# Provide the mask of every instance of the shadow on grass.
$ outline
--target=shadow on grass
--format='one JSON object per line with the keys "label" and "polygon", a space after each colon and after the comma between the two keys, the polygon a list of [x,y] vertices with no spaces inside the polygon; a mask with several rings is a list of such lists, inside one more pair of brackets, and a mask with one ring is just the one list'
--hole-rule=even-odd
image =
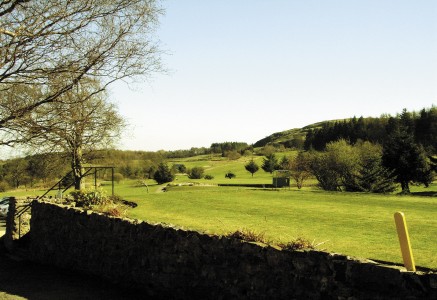
{"label": "shadow on grass", "polygon": [[433,191],[427,191],[423,192],[413,192],[410,194],[416,196],[431,197],[437,197],[437,192]]}
{"label": "shadow on grass", "polygon": [[136,291],[132,291],[120,288],[102,279],[91,276],[85,275],[72,271],[59,269],[26,261],[18,261],[11,258],[6,252],[3,246],[3,241],[0,237],[0,299],[15,300],[19,299],[40,300],[48,300],[69,299],[73,300],[86,299],[107,299],[111,300],[126,299],[148,299]]}

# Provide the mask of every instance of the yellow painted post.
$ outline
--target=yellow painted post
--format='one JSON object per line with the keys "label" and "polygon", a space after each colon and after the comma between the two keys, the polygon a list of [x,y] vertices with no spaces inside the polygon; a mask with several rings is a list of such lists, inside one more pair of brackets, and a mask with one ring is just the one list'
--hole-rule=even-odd
{"label": "yellow painted post", "polygon": [[408,230],[404,213],[400,212],[396,212],[394,215],[399,241],[403,259],[404,265],[408,271],[416,271],[415,264],[413,256],[412,251]]}

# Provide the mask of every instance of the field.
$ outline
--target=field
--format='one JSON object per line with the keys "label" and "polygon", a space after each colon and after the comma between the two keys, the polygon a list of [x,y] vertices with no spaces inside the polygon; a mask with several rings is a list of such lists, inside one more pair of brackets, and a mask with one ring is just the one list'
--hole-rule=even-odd
{"label": "field", "polygon": [[[271,175],[261,170],[252,177],[243,167],[251,158],[245,157],[233,162],[216,157],[198,157],[189,159],[175,161],[174,163],[183,163],[188,167],[201,166],[207,169],[205,173],[215,176],[214,180],[190,180],[185,175],[179,174],[173,184],[162,191],[163,186],[156,185],[153,181],[147,181],[147,187],[134,180],[121,182],[115,186],[116,193],[128,200],[135,201],[139,206],[128,211],[130,217],[154,223],[165,223],[181,228],[221,235],[240,230],[245,230],[264,235],[264,239],[274,244],[290,241],[300,237],[322,244],[317,248],[358,257],[401,263],[401,257],[394,223],[393,214],[397,211],[405,212],[410,233],[416,264],[423,267],[437,269],[437,196],[437,183],[426,189],[422,187],[412,187],[413,195],[404,196],[355,193],[325,192],[314,187],[314,180],[301,191],[294,187],[282,189],[259,189],[243,187],[218,187],[217,183],[255,183],[268,184],[272,182]],[[238,176],[234,179],[225,179],[224,174],[228,171],[232,171]],[[110,189],[109,183],[102,183],[105,189]],[[263,158],[255,157],[260,165]],[[31,194],[39,191],[26,191]]]}

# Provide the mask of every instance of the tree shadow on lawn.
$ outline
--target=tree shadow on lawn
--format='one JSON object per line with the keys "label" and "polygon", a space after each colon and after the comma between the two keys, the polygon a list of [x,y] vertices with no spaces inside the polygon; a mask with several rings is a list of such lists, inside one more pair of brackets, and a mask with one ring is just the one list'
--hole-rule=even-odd
{"label": "tree shadow on lawn", "polygon": [[[87,299],[106,299],[110,300],[127,299],[148,299],[137,291],[133,291],[121,288],[102,279],[91,276],[85,275],[72,271],[59,269],[26,261],[17,261],[8,256],[4,248],[0,246],[0,298],[11,300],[24,299],[35,300],[68,299],[72,300]],[[1,238],[0,242],[3,243]]]}
{"label": "tree shadow on lawn", "polygon": [[437,192],[435,191],[427,191],[423,192],[411,192],[411,195],[415,196],[430,197],[437,197]]}

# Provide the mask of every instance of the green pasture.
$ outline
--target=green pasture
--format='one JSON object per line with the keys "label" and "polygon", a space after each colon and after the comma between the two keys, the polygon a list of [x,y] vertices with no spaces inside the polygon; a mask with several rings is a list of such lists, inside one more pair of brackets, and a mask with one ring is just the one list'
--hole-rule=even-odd
{"label": "green pasture", "polygon": [[[260,169],[252,178],[250,173],[245,170],[244,165],[253,157],[242,157],[234,162],[218,156],[207,155],[170,161],[170,166],[174,163],[183,163],[186,167],[203,166],[206,174],[214,175],[214,180],[193,180],[182,174],[178,174],[171,186],[159,185],[153,180],[125,180],[115,185],[115,193],[126,199],[138,203],[138,207],[128,211],[130,217],[154,223],[165,223],[186,229],[221,235],[243,229],[261,234],[272,243],[286,242],[302,237],[321,244],[318,249],[359,257],[392,262],[401,263],[401,257],[394,223],[393,214],[397,211],[402,211],[406,214],[416,263],[419,266],[437,269],[437,183],[428,188],[411,186],[412,195],[405,196],[321,191],[316,188],[314,179],[308,181],[301,191],[294,186],[278,190],[241,187],[218,187],[219,183],[250,184],[272,184],[272,175]],[[31,196],[40,195],[45,191],[28,189],[0,194],[4,195]],[[112,185],[108,182],[100,182],[101,186],[109,195]],[[228,170],[234,172],[238,177],[229,180],[223,176]],[[261,166],[263,157],[254,155],[253,159]],[[88,186],[92,186],[93,178],[85,180]],[[277,154],[280,159],[283,154]],[[166,192],[161,191],[165,187]]]}
{"label": "green pasture", "polygon": [[280,190],[225,187],[182,186],[168,188],[166,192],[153,192],[145,193],[142,187],[132,187],[133,192],[129,197],[140,205],[128,213],[130,217],[148,221],[152,223],[168,223],[182,228],[220,235],[242,229],[264,234],[265,238],[273,243],[286,242],[301,237],[320,243],[325,242],[318,248],[333,252],[366,258],[401,263],[400,251],[393,218],[394,211],[403,211],[406,215],[417,265],[437,269],[437,197],[360,194],[356,193],[332,193],[320,191],[301,191],[284,189]]}

